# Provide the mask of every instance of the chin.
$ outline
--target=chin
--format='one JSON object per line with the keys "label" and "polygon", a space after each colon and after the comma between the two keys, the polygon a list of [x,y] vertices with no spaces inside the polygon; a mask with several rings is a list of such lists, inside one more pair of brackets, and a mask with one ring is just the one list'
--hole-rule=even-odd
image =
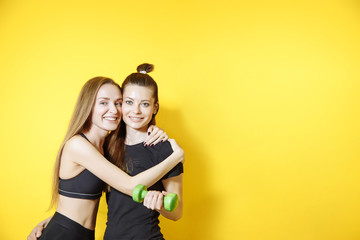
{"label": "chin", "polygon": [[117,126],[108,126],[104,128],[108,131],[115,131],[119,126],[119,124],[115,125]]}
{"label": "chin", "polygon": [[130,124],[125,124],[132,128],[138,130],[140,130],[144,128],[147,128],[147,125],[145,124],[141,124],[134,123]]}

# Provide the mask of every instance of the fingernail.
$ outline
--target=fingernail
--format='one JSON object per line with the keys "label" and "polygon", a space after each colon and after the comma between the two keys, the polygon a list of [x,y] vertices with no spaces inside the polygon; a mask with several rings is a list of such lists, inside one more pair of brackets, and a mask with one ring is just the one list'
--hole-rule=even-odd
{"label": "fingernail", "polygon": [[150,135],[150,132],[148,132],[148,135]]}
{"label": "fingernail", "polygon": [[151,144],[150,147],[153,147],[154,145],[155,144]]}
{"label": "fingernail", "polygon": [[144,143],[144,147],[147,147],[147,145],[148,144]]}
{"label": "fingernail", "polygon": [[162,140],[161,140],[160,143],[164,141]]}

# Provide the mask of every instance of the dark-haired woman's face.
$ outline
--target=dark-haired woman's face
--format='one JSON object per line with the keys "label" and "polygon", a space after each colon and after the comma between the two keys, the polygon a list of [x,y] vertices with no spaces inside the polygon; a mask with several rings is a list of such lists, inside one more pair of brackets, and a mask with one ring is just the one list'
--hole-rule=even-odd
{"label": "dark-haired woman's face", "polygon": [[158,107],[158,103],[154,103],[153,91],[151,88],[134,85],[127,85],[123,91],[123,102],[122,106],[123,120],[128,127],[139,130],[143,131],[147,131],[148,125],[152,118],[153,114],[156,114]]}

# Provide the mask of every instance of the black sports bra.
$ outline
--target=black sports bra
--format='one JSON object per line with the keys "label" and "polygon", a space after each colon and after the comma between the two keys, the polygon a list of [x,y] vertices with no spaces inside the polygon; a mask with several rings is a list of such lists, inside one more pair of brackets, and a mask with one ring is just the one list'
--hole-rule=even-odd
{"label": "black sports bra", "polygon": [[[69,179],[63,179],[59,178],[59,194],[65,196],[73,198],[88,199],[97,199],[101,197],[104,186],[104,182],[97,177],[85,168],[81,173],[74,177]],[[80,133],[80,135],[89,141],[83,133]]]}

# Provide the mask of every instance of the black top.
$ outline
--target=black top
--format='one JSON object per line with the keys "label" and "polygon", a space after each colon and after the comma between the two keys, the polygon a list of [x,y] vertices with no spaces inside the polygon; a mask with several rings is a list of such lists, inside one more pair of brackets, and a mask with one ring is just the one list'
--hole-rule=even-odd
{"label": "black top", "polygon": [[[110,193],[107,193],[108,213],[107,226],[105,233],[104,239],[107,240],[134,239],[138,240],[149,239],[163,239],[163,235],[160,231],[158,216],[159,218],[159,212],[144,207],[142,203],[137,203],[133,201],[131,197],[111,188]],[[144,147],[142,143],[130,146],[128,144],[126,147],[125,161],[129,164],[129,174],[133,176],[152,167],[166,159],[173,151],[169,142],[168,141],[160,143],[152,147]],[[183,165],[180,163],[162,178],[165,179],[180,175],[183,171]],[[147,190],[152,190],[163,191],[164,189],[162,182],[160,180]]]}
{"label": "black top", "polygon": [[[104,186],[104,182],[97,177],[85,168],[81,173],[74,177],[69,179],[63,179],[59,178],[59,194],[62,195],[73,198],[88,199],[97,199],[101,197]],[[80,133],[80,135],[89,141],[84,134]]]}

